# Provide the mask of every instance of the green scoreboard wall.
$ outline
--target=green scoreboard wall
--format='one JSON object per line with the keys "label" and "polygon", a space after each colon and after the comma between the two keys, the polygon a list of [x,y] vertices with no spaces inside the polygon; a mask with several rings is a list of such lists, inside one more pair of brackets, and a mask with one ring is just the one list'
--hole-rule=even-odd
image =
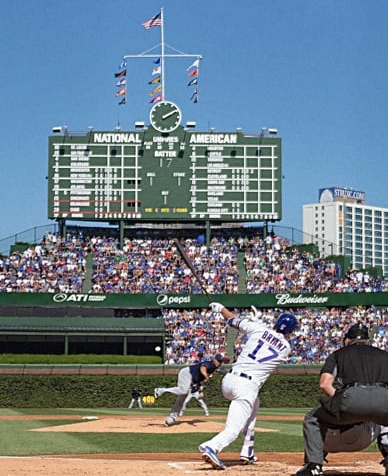
{"label": "green scoreboard wall", "polygon": [[221,222],[236,221],[240,222],[281,220],[282,203],[281,138],[270,136],[246,135],[239,131],[229,132],[200,132],[180,126],[170,133],[162,133],[150,126],[130,132],[118,131],[102,132],[91,130],[84,133],[75,133],[65,130],[49,137],[48,184],[48,218],[54,219],[167,222],[195,222],[208,221]]}

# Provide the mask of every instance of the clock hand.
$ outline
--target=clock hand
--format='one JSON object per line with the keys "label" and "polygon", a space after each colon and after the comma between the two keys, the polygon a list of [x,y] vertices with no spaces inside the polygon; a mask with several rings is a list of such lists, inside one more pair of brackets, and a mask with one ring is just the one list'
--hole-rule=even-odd
{"label": "clock hand", "polygon": [[177,112],[178,111],[173,110],[163,115],[161,118],[163,120],[167,119],[169,117]]}

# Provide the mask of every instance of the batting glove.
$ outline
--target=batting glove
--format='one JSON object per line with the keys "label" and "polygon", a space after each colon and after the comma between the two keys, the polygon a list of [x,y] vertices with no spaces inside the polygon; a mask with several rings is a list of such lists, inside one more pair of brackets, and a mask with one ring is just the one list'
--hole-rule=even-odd
{"label": "batting glove", "polygon": [[213,302],[209,304],[210,305],[212,312],[219,313],[221,312],[224,307],[221,303]]}

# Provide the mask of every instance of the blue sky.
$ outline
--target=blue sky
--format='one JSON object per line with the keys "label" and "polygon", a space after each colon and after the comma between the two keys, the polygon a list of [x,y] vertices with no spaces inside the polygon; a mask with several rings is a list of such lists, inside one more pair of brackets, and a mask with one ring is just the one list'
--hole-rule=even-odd
{"label": "blue sky", "polygon": [[388,206],[386,195],[386,142],[388,122],[387,74],[388,70],[388,2],[384,0],[274,0],[270,2],[261,0],[194,0],[139,1],[131,0],[67,0],[63,2],[13,0],[0,3],[0,96],[0,134],[1,185],[0,239],[50,222],[47,217],[47,158],[48,138],[54,126],[68,125],[70,131],[86,131],[89,125],[98,130],[112,130],[119,123],[123,130],[133,130],[135,120],[149,120],[149,59],[129,59],[127,105],[118,106],[114,76],[124,55],[142,53],[160,44],[160,28],[145,29],[140,25],[163,8],[165,21],[165,43],[184,53],[202,55],[199,80],[199,103],[192,104],[185,69],[192,62],[186,58],[166,62],[166,98],[179,104],[185,120],[197,121],[197,130],[217,129],[225,132],[240,127],[246,132],[258,132],[263,127],[277,128],[282,139],[283,159],[283,219],[280,225],[302,229],[302,204],[317,202],[319,187],[338,186],[365,191],[368,205]]}

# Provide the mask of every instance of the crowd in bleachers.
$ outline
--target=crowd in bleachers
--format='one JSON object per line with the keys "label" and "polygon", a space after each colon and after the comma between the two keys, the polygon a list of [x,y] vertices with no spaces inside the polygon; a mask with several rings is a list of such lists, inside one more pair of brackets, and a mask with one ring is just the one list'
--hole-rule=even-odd
{"label": "crowd in bleachers", "polygon": [[[140,294],[156,293],[179,294],[201,294],[202,290],[196,279],[194,279],[190,270],[182,261],[176,250],[173,240],[165,239],[132,239],[126,238],[121,250],[116,239],[93,239],[90,249],[93,254],[93,271],[91,292],[96,293],[121,293]],[[228,241],[219,240],[215,238],[209,247],[204,244],[190,239],[184,240],[183,244],[187,255],[201,277],[210,294],[230,294],[238,292],[237,248],[235,244]]]}
{"label": "crowd in bleachers", "polygon": [[[181,294],[199,294],[203,291],[187,266],[182,262],[172,239],[148,238],[124,238],[124,246],[120,248],[118,239],[113,237],[84,237],[80,235],[63,238],[56,234],[47,233],[40,243],[22,252],[14,252],[8,257],[0,257],[0,292],[81,292],[85,278],[86,255],[92,254],[93,266],[90,291],[94,293],[124,293],[139,294],[158,293]],[[323,259],[310,251],[302,251],[277,235],[271,234],[264,239],[258,236],[249,238],[230,238],[214,237],[208,247],[201,239],[182,239],[181,243],[210,294],[235,294],[243,290],[249,294],[272,293],[369,292],[388,291],[388,281],[378,277],[373,277],[366,271],[348,270],[343,277],[339,264]],[[244,277],[238,267],[238,252],[244,253]]]}
{"label": "crowd in bleachers", "polygon": [[[212,239],[208,248],[202,240],[188,239],[180,241],[209,294],[237,294],[242,287],[250,294],[289,292],[294,293],[346,292],[379,292],[388,290],[388,282],[379,277],[374,278],[366,271],[348,270],[342,278],[340,266],[332,261],[327,261],[308,251],[301,251],[296,247],[292,247],[288,241],[271,234],[265,239],[258,237],[238,239],[217,237]],[[183,264],[172,239],[133,238],[124,240],[124,247],[120,249],[117,239],[101,238],[90,239],[94,262],[92,281],[92,293],[140,293],[201,294],[203,291],[187,266]],[[237,263],[239,250],[244,253],[245,278],[240,276]]]}
{"label": "crowd in bleachers", "polygon": [[[361,322],[369,328],[373,337],[373,345],[382,349],[388,351],[388,309],[377,309],[373,307],[355,307],[353,308],[341,308],[321,309],[301,308],[293,311],[299,321],[298,329],[294,333],[291,343],[292,351],[287,363],[294,364],[321,364],[329,354],[343,345],[343,338],[348,328],[355,323]],[[189,364],[195,361],[199,352],[205,356],[220,352],[230,355],[231,350],[227,348],[227,328],[223,324],[221,316],[206,309],[194,310],[163,310],[167,332],[171,339],[166,348],[166,364]],[[282,310],[277,309],[264,309],[259,311],[259,319],[271,328]],[[245,342],[245,336],[240,334],[234,344],[233,355],[238,355]],[[252,312],[248,309],[239,311],[245,316]]]}
{"label": "crowd in bleachers", "polygon": [[42,239],[40,243],[23,251],[14,251],[10,256],[0,257],[0,292],[63,293],[81,292],[83,286],[87,251],[87,246],[85,242],[74,237],[63,239],[60,235],[48,233]]}
{"label": "crowd in bleachers", "polygon": [[388,290],[388,282],[379,277],[373,277],[366,271],[347,270],[343,278],[340,265],[332,260],[321,259],[318,254],[307,251],[302,251],[297,247],[293,246],[286,240],[281,238],[274,234],[269,234],[265,239],[258,237],[246,242],[244,246],[245,253],[246,285],[248,294],[273,293],[309,293],[334,292],[338,293],[353,292],[379,292]]}
{"label": "crowd in bleachers", "polygon": [[[171,238],[139,237],[124,239],[124,247],[120,247],[117,237],[70,235],[64,238],[57,234],[47,233],[40,243],[23,251],[15,251],[7,257],[0,257],[0,292],[19,292],[72,293],[85,292],[85,281],[87,257],[92,257],[92,269],[88,291],[92,293],[165,294],[199,294],[203,291],[189,269],[182,261]],[[181,243],[205,285],[209,294],[236,294],[242,290],[248,294],[272,293],[371,292],[388,291],[388,281],[378,277],[373,277],[364,271],[348,270],[343,274],[338,263],[326,260],[309,251],[303,251],[273,233],[265,238],[258,236],[233,238],[213,237],[208,247],[202,238],[181,239]],[[294,347],[289,362],[301,364],[318,363],[342,343],[344,331],[352,323],[360,321],[378,330],[374,336],[374,345],[387,349],[387,314],[374,308],[320,309],[304,309],[297,310],[300,321],[300,327],[292,343]],[[183,364],[193,362],[200,353],[206,355],[225,351],[226,341],[225,329],[219,317],[206,310],[163,310],[167,333],[171,338],[167,348],[167,363]],[[262,310],[262,321],[272,324],[279,310]],[[238,264],[239,253],[243,255],[243,274]],[[241,338],[236,345],[236,353],[244,342]]]}
{"label": "crowd in bleachers", "polygon": [[164,309],[162,312],[166,327],[166,335],[168,336],[166,348],[166,364],[191,364],[198,360],[198,356],[210,356],[219,353],[226,354],[225,329],[224,320],[220,314],[213,313],[207,309],[193,309],[189,310],[169,309]]}

